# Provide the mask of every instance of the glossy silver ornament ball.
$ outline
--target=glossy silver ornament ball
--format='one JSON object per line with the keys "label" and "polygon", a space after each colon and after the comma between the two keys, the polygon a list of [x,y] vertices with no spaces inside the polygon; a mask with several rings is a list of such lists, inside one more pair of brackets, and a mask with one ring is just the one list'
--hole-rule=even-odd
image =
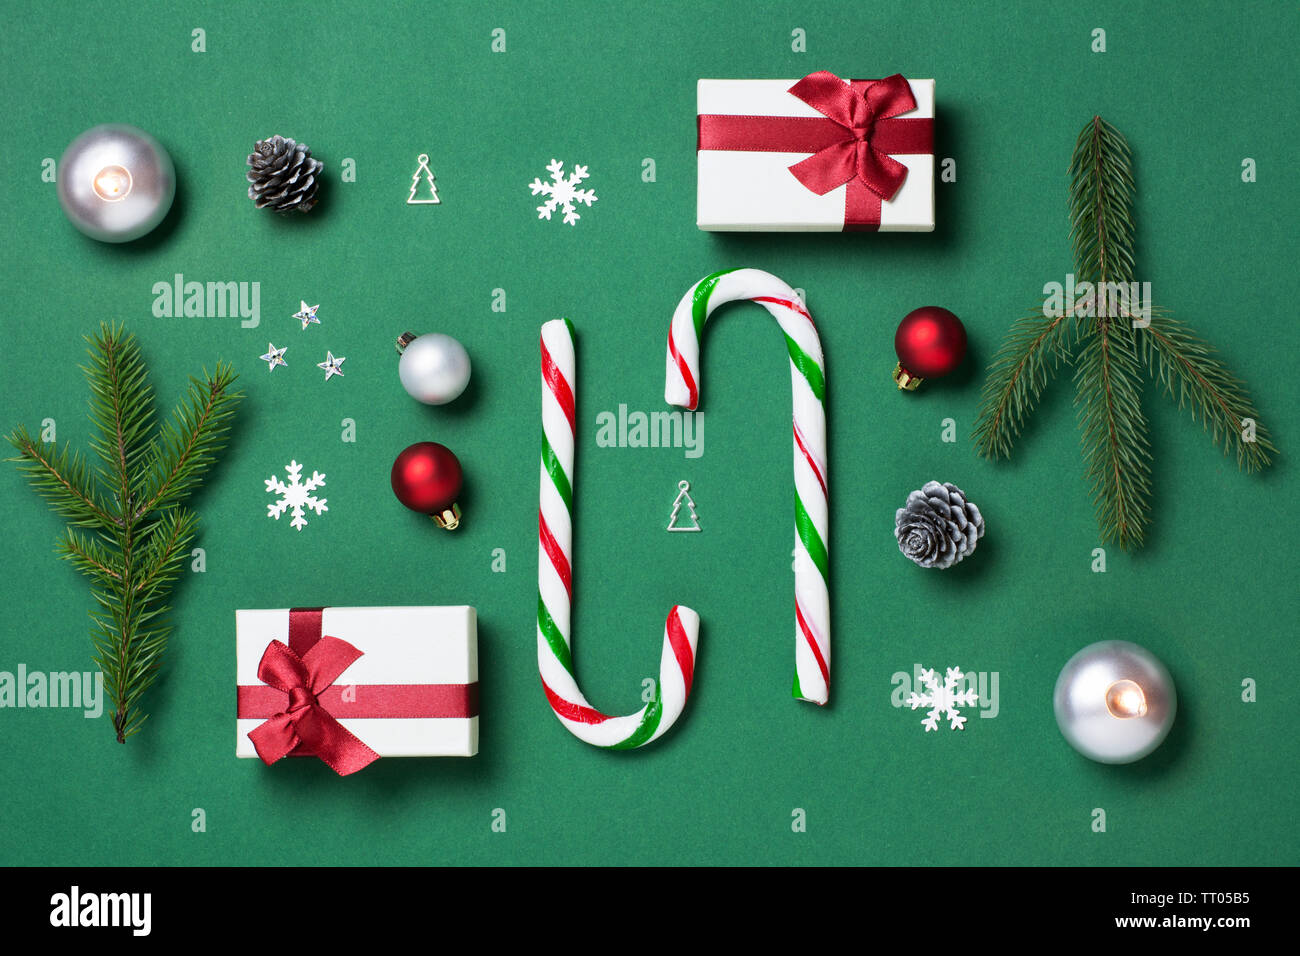
{"label": "glossy silver ornament ball", "polygon": [[412,397],[425,404],[440,405],[450,402],[463,393],[470,379],[471,365],[467,352],[457,340],[445,334],[435,333],[415,336],[407,332],[399,340],[400,359],[399,364],[399,377],[404,388]]}
{"label": "glossy silver ornament ball", "polygon": [[1127,641],[1109,640],[1087,646],[1070,659],[1060,673],[1054,691],[1054,711],[1059,728],[1071,746],[1090,759],[1107,764],[1131,763],[1148,755],[1162,743],[1173,724],[1178,702],[1172,678],[1162,662],[1143,647]]}
{"label": "glossy silver ornament ball", "polygon": [[74,139],[64,152],[57,168],[57,191],[60,204],[66,216],[81,232],[99,241],[118,243],[134,240],[153,230],[165,217],[174,199],[176,179],[174,165],[166,150],[149,134],[135,127],[122,124],[106,124],[91,128]]}

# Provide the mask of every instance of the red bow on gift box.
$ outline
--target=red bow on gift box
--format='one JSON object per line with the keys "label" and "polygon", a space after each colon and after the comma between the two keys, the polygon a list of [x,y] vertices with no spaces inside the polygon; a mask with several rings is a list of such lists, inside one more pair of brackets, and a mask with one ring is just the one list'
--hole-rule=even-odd
{"label": "red bow on gift box", "polygon": [[302,746],[304,752],[316,755],[340,775],[357,772],[380,756],[339,723],[319,702],[319,696],[363,653],[349,643],[330,636],[323,636],[301,657],[280,641],[274,641],[267,647],[259,664],[258,677],[266,685],[288,695],[288,706],[251,731],[248,735],[261,759],[269,765]]}
{"label": "red bow on gift box", "polygon": [[898,74],[879,80],[843,80],[828,71],[818,71],[800,79],[788,92],[823,114],[824,118],[711,114],[698,115],[698,150],[804,152],[813,154],[789,167],[790,172],[809,190],[821,196],[846,183],[845,230],[878,230],[882,201],[892,200],[905,181],[908,169],[889,154],[933,153],[933,119],[897,116],[918,108],[907,80]]}

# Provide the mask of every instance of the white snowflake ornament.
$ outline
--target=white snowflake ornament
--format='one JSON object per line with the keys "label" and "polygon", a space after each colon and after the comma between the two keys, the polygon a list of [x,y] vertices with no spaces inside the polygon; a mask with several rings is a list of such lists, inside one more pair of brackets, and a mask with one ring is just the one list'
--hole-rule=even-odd
{"label": "white snowflake ornament", "polygon": [[551,173],[551,182],[544,182],[536,177],[530,186],[533,196],[544,195],[548,197],[543,204],[537,207],[539,219],[550,220],[553,212],[558,208],[563,209],[563,222],[574,226],[580,217],[576,209],[575,202],[589,206],[598,198],[592,189],[578,189],[576,185],[589,177],[588,166],[575,165],[572,172],[566,177],[564,173],[564,164],[553,158],[546,168]]}
{"label": "white snowflake ornament", "polygon": [[934,670],[926,669],[921,671],[920,679],[926,690],[923,694],[911,693],[907,702],[913,711],[923,706],[930,708],[922,722],[926,732],[937,730],[940,719],[947,716],[951,730],[963,730],[967,718],[959,713],[957,707],[975,707],[979,697],[973,690],[957,691],[957,687],[965,676],[957,667],[948,667],[941,686]]}
{"label": "white snowflake ornament", "polygon": [[287,510],[291,510],[292,518],[290,524],[299,531],[308,523],[304,512],[311,509],[318,517],[328,510],[325,498],[318,498],[310,493],[325,485],[326,475],[315,471],[305,483],[300,481],[302,466],[293,460],[284,468],[290,480],[287,484],[274,475],[265,481],[266,492],[277,494],[279,498],[268,506],[268,517],[277,519]]}

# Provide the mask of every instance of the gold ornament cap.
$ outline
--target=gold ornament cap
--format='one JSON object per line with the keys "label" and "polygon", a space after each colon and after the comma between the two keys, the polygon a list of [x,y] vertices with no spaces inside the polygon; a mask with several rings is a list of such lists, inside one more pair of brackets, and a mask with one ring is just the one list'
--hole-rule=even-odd
{"label": "gold ornament cap", "polygon": [[900,390],[915,391],[923,379],[904,369],[900,362],[896,366],[892,376],[894,381]]}
{"label": "gold ornament cap", "polygon": [[435,523],[442,529],[451,531],[459,527],[461,519],[461,512],[457,503],[453,503],[450,508],[434,514],[430,516]]}

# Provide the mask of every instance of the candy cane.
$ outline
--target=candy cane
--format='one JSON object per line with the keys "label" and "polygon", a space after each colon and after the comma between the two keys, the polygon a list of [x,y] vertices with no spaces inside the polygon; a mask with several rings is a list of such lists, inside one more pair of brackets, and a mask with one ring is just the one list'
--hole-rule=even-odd
{"label": "candy cane", "polygon": [[699,399],[700,365],[699,358],[700,338],[706,319],[719,305],[736,300],[757,301],[773,315],[784,333],[791,366],[793,397],[793,433],[795,500],[795,550],[796,669],[793,696],[820,704],[827,703],[830,655],[830,632],[828,582],[828,516],[824,360],[819,338],[811,316],[792,289],[778,277],[757,269],[735,269],[715,273],[702,279],[685,294],[673,316],[668,337],[665,396],[667,403],[695,410]]}
{"label": "candy cane", "polygon": [[637,713],[616,717],[603,714],[590,706],[574,678],[571,649],[572,561],[572,511],[574,479],[576,366],[573,325],[566,319],[545,322],[541,330],[542,416],[543,425],[539,520],[539,595],[537,625],[538,666],[546,696],[559,721],[573,734],[588,744],[614,749],[632,749],[648,743],[663,735],[681,715],[692,686],[699,622],[696,612],[684,606],[674,606],[666,619],[658,682],[653,699]]}

